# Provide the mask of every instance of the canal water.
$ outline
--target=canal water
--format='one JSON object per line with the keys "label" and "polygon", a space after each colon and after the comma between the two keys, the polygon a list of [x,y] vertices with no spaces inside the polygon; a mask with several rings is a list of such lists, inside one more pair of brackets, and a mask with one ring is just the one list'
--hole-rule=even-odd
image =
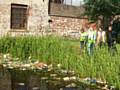
{"label": "canal water", "polygon": [[26,70],[28,71],[24,70],[26,71],[18,70],[11,70],[13,69],[5,70],[6,69],[0,71],[0,90],[78,90],[77,88],[73,87],[64,87],[64,83],[63,83],[60,81],[59,83],[53,80],[50,82],[47,81],[47,79],[44,79],[46,78],[46,74],[44,78],[43,76],[44,76],[43,73],[37,73],[32,71]]}
{"label": "canal water", "polygon": [[[60,79],[61,80],[51,78],[50,74],[46,72],[41,72],[34,70],[36,71],[32,70],[34,71],[29,70],[25,70],[11,69],[6,69],[2,68],[1,70],[0,68],[0,90],[101,90],[101,89],[88,87],[88,85],[82,82],[78,84],[75,84],[79,82],[76,81],[72,82],[71,80],[68,84],[68,82],[65,82]],[[79,87],[77,86],[75,85],[79,85]],[[54,75],[53,73],[52,75]]]}

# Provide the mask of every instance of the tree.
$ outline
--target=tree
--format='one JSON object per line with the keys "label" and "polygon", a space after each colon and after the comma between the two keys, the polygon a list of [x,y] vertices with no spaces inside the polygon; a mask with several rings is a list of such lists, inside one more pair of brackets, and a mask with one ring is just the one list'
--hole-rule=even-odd
{"label": "tree", "polygon": [[108,26],[113,19],[116,15],[120,15],[120,0],[84,0],[85,6],[84,4],[85,10],[85,15],[87,15],[89,19],[94,21],[101,20],[102,24],[102,27],[103,25],[105,30],[106,30]]}

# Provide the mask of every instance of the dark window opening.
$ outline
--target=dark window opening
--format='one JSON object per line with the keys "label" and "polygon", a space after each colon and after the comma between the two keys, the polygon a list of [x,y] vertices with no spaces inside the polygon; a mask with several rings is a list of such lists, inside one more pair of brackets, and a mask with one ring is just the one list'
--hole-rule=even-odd
{"label": "dark window opening", "polygon": [[15,4],[11,4],[11,29],[27,29],[27,8],[28,6],[27,5]]}

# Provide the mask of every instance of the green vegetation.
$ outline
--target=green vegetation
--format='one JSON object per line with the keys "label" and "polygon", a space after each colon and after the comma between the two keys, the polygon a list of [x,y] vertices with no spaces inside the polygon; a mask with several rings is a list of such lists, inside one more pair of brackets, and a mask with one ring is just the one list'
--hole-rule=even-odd
{"label": "green vegetation", "polygon": [[88,17],[89,16],[90,19],[93,19],[96,20],[94,19],[98,20],[99,18],[99,16],[104,16],[102,17],[110,18],[112,16],[119,15],[120,11],[120,0],[84,0],[85,6],[85,10],[86,8],[85,15],[86,13]]}
{"label": "green vegetation", "polygon": [[[99,20],[101,21],[101,25],[102,25],[104,30],[105,30],[109,29],[107,28],[110,23],[111,25],[111,21],[114,19],[115,21],[116,16],[120,14],[120,0],[84,0],[85,13],[83,14],[87,15],[91,22],[95,22]],[[117,29],[116,27],[115,29]]]}
{"label": "green vegetation", "polygon": [[[80,52],[79,45],[79,41],[75,40],[67,40],[63,38],[55,37],[49,37],[51,36],[45,37],[34,37],[30,36],[32,37],[6,37],[0,38],[0,53],[8,53],[12,54],[12,56],[16,58],[19,57],[21,61],[29,61],[29,57],[31,57],[31,60],[36,61],[34,60],[39,60],[40,62],[44,62],[48,64],[62,64],[65,69],[73,70],[81,77],[90,77],[104,80],[111,84],[120,88],[120,61],[119,63],[120,58],[119,54],[113,57],[114,56],[110,56],[110,54],[107,50],[107,47],[105,47],[101,49],[96,49],[93,55],[91,56],[89,56],[85,53]],[[120,46],[119,45],[117,46],[119,50],[118,51],[120,50]]]}

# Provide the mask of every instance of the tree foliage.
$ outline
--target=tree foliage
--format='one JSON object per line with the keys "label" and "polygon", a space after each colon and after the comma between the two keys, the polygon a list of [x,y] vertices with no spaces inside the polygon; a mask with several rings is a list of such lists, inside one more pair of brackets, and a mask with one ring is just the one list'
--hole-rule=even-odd
{"label": "tree foliage", "polygon": [[85,8],[86,10],[85,14],[90,18],[88,19],[97,20],[98,20],[100,16],[108,18],[114,17],[116,15],[120,14],[120,0],[84,0],[85,4]]}

